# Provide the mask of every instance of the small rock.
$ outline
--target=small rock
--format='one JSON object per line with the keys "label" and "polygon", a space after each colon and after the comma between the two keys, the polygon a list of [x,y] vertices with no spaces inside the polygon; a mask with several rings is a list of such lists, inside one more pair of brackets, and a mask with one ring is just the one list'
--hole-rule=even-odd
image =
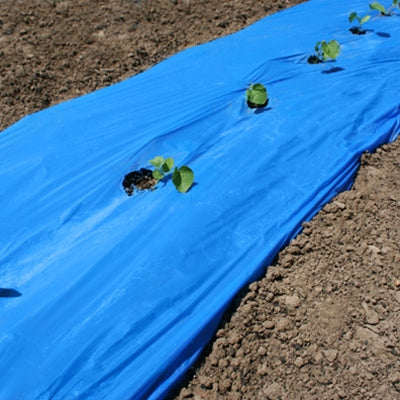
{"label": "small rock", "polygon": [[390,382],[393,383],[400,381],[400,372],[392,372],[394,373],[390,374],[389,379]]}
{"label": "small rock", "polygon": [[258,282],[254,282],[249,285],[249,289],[254,292],[256,292],[258,290],[259,286]]}
{"label": "small rock", "polygon": [[367,323],[371,325],[375,325],[379,323],[379,316],[377,312],[373,310],[369,309],[368,305],[364,302],[362,303],[362,307],[365,313],[366,321]]}
{"label": "small rock", "polygon": [[337,212],[338,208],[333,202],[332,203],[328,203],[324,208],[324,211],[327,213],[333,213]]}
{"label": "small rock", "polygon": [[263,394],[265,395],[268,400],[275,400],[282,397],[284,394],[284,390],[282,386],[277,383],[272,383],[272,384],[268,386],[263,390]]}
{"label": "small rock", "polygon": [[271,320],[267,321],[266,321],[262,324],[265,329],[272,329],[276,326],[275,325],[274,321],[269,321]]}
{"label": "small rock", "polygon": [[240,342],[240,337],[236,333],[232,333],[228,338],[228,343],[232,345]]}
{"label": "small rock", "polygon": [[373,254],[375,256],[376,256],[381,252],[380,248],[377,248],[379,247],[373,245],[369,245],[368,248]]}
{"label": "small rock", "polygon": [[302,357],[297,357],[295,361],[294,360],[294,365],[299,368],[300,368],[304,365],[304,361]]}
{"label": "small rock", "polygon": [[266,300],[270,302],[271,301],[273,300],[274,296],[274,294],[270,292],[269,292],[266,297]]}
{"label": "small rock", "polygon": [[289,325],[290,325],[289,320],[285,318],[282,318],[277,322],[276,326],[277,330],[282,331],[288,329]]}
{"label": "small rock", "polygon": [[354,375],[358,374],[358,370],[355,366],[351,366],[349,369],[349,373],[352,375]]}
{"label": "small rock", "polygon": [[180,396],[183,398],[187,398],[192,397],[192,391],[187,388],[183,388],[180,393]]}
{"label": "small rock", "polygon": [[230,363],[231,366],[235,368],[239,366],[240,364],[240,359],[236,358],[233,358]]}
{"label": "small rock", "polygon": [[261,364],[263,365],[258,366],[257,370],[257,374],[261,376],[267,375],[268,373],[268,368],[265,364]]}
{"label": "small rock", "polygon": [[317,352],[314,358],[316,363],[319,364],[321,361],[323,357],[322,353],[321,352]]}
{"label": "small rock", "polygon": [[335,361],[338,355],[338,351],[333,349],[328,349],[330,350],[324,350],[323,353],[328,362],[332,362]]}
{"label": "small rock", "polygon": [[264,356],[267,352],[266,348],[262,346],[260,347],[259,348],[257,352],[259,355]]}
{"label": "small rock", "polygon": [[391,248],[387,246],[383,246],[381,249],[381,253],[384,254],[386,254],[391,251]]}
{"label": "small rock", "polygon": [[367,342],[370,347],[371,351],[378,353],[380,351],[386,350],[385,349],[385,342],[384,338],[379,335],[380,334],[374,332],[370,329],[360,326],[359,325],[356,329],[355,334],[355,338],[360,342]]}
{"label": "small rock", "polygon": [[291,296],[286,296],[285,303],[288,307],[297,308],[300,304],[300,299],[296,294]]}
{"label": "small rock", "polygon": [[345,204],[341,202],[337,201],[333,201],[333,204],[337,206],[338,208],[343,210],[344,209],[346,208]]}
{"label": "small rock", "polygon": [[200,376],[199,379],[199,383],[204,387],[208,389],[211,389],[212,385],[212,381],[206,376]]}
{"label": "small rock", "polygon": [[319,286],[316,286],[314,289],[314,291],[316,295],[320,294],[323,290],[323,288]]}
{"label": "small rock", "polygon": [[229,379],[226,379],[222,380],[219,384],[219,386],[222,391],[226,391],[230,389],[232,385],[232,381]]}

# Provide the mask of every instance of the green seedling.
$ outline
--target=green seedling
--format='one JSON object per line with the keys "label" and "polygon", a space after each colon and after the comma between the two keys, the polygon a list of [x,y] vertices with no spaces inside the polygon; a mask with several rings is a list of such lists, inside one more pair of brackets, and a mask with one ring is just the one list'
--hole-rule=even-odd
{"label": "green seedling", "polygon": [[362,25],[368,21],[371,17],[370,15],[365,15],[365,16],[361,18],[356,12],[352,12],[349,16],[349,22],[352,23],[355,19],[358,23],[358,26],[357,26],[350,28],[350,31],[354,34],[365,34],[365,30],[362,29]]}
{"label": "green seedling", "polygon": [[265,107],[268,103],[269,101],[267,91],[264,85],[260,84],[261,83],[257,83],[255,84],[251,84],[247,90],[246,91],[246,97],[247,103],[250,108],[261,108]]}
{"label": "green seedling", "polygon": [[370,9],[373,10],[379,11],[383,16],[390,16],[395,8],[400,8],[400,5],[399,0],[393,0],[392,4],[387,10],[381,3],[377,2],[372,2],[374,3],[369,4]]}
{"label": "green seedling", "polygon": [[[176,165],[172,173],[172,181],[178,191],[182,193],[186,193],[191,187],[194,181],[194,173],[188,166],[184,166],[178,167]],[[157,156],[149,161],[156,169],[152,171],[153,178],[157,180],[157,182],[163,179],[166,175],[170,173],[175,164],[173,158],[169,157],[170,158],[165,159],[161,156]]]}
{"label": "green seedling", "polygon": [[335,40],[331,40],[329,43],[324,40],[316,43],[315,48],[316,55],[310,56],[307,61],[312,64],[322,63],[322,62],[330,60],[335,60],[339,54],[340,50],[340,44]]}

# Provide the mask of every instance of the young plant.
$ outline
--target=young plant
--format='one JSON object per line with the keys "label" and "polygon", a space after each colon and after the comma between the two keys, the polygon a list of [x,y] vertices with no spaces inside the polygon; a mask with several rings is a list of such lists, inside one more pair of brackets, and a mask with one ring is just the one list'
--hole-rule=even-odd
{"label": "young plant", "polygon": [[335,60],[339,54],[340,50],[340,44],[335,40],[331,40],[329,43],[324,40],[316,43],[315,47],[316,55],[313,55],[308,58],[308,63],[313,64],[321,63],[330,59]]}
{"label": "young plant", "polygon": [[[188,166],[184,166],[178,167],[176,165],[172,173],[172,181],[178,191],[182,193],[186,193],[191,187],[194,181],[194,173]],[[174,160],[170,157],[166,159],[161,156],[157,156],[149,161],[156,169],[152,171],[153,178],[157,180],[157,182],[164,178],[168,174],[169,174],[174,166]]]}
{"label": "young plant", "polygon": [[260,84],[261,83],[257,83],[255,84],[251,84],[247,90],[246,91],[246,97],[247,103],[250,108],[261,108],[265,107],[268,103],[269,101],[267,91],[264,85]]}
{"label": "young plant", "polygon": [[361,18],[356,12],[352,12],[349,16],[349,22],[352,23],[355,19],[358,23],[358,26],[355,26],[349,29],[354,34],[365,34],[366,32],[363,28],[362,30],[362,25],[370,19],[372,17],[369,15],[365,15],[365,16]]}
{"label": "young plant", "polygon": [[392,15],[394,9],[396,8],[400,8],[400,5],[399,0],[393,0],[392,3],[392,4],[387,10],[381,3],[377,2],[374,2],[370,4],[369,5],[370,9],[373,10],[379,11],[383,16],[388,16]]}

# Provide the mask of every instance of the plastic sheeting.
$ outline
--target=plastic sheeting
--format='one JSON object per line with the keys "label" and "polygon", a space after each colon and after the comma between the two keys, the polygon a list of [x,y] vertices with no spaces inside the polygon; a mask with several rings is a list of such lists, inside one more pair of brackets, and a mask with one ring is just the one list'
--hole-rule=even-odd
{"label": "plastic sheeting", "polygon": [[[183,52],[126,81],[26,117],[0,134],[0,208],[1,212],[0,287],[19,293],[20,297],[0,297],[0,398],[6,400],[29,399],[161,399],[179,379],[210,339],[228,302],[242,286],[258,277],[280,249],[300,230],[302,221],[310,219],[330,198],[351,185],[362,153],[394,139],[399,131],[400,17],[376,18],[366,24],[369,30],[365,36],[352,36],[347,18],[352,10],[364,15],[368,11],[366,1],[322,0],[306,3],[264,19],[241,32]],[[171,182],[160,184],[157,190],[126,195],[120,183],[127,172],[145,166],[156,155],[172,156],[179,165],[188,164],[195,172],[195,186],[185,195],[178,193]],[[313,65],[306,64],[317,40],[338,40],[343,48],[336,62]],[[269,108],[256,111],[248,109],[243,96],[250,82],[266,84],[270,99]]]}

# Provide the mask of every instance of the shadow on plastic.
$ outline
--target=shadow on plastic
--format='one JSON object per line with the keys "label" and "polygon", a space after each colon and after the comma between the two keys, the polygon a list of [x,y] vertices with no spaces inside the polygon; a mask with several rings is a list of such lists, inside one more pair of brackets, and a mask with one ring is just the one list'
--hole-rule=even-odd
{"label": "shadow on plastic", "polygon": [[325,74],[329,74],[343,71],[345,69],[341,67],[333,67],[327,70],[323,70],[321,73]]}
{"label": "shadow on plastic", "polygon": [[23,295],[15,289],[5,288],[0,288],[0,298],[4,298],[19,297]]}

